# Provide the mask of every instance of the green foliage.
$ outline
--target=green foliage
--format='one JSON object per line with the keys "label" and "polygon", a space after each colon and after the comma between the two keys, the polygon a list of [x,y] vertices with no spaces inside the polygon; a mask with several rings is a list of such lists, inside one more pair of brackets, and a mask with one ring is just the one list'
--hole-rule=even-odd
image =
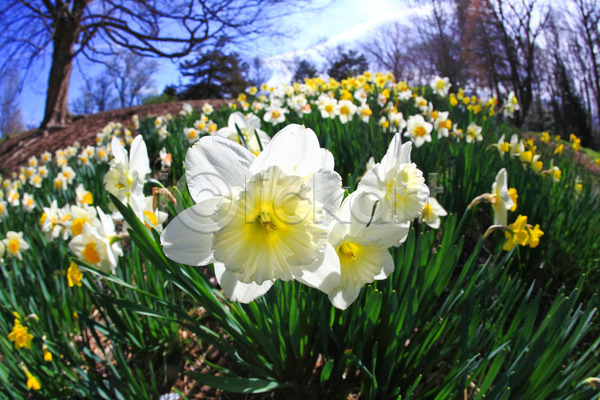
{"label": "green foliage", "polygon": [[[183,373],[192,381],[250,398],[254,395],[286,399],[345,399],[353,393],[369,399],[508,399],[598,399],[598,392],[582,381],[600,374],[598,358],[600,338],[596,324],[600,244],[590,239],[600,236],[600,207],[596,177],[573,162],[569,149],[561,156],[537,142],[545,171],[552,165],[560,167],[563,175],[559,182],[495,147],[501,135],[513,133],[496,117],[490,117],[487,109],[476,112],[462,105],[451,106],[448,99],[435,96],[429,87],[413,89],[431,101],[436,110],[449,112],[453,123],[464,130],[472,121],[483,127],[483,141],[474,143],[443,137],[434,130],[431,142],[412,150],[411,158],[425,174],[433,188],[439,188],[438,200],[449,212],[438,231],[415,222],[405,242],[390,250],[397,267],[389,279],[366,285],[357,300],[344,312],[333,308],[325,294],[296,282],[278,282],[263,296],[249,304],[230,302],[212,282],[212,269],[181,265],[165,257],[161,249],[159,231],[149,230],[130,208],[106,193],[101,177],[108,171],[107,163],[71,164],[77,174],[75,185],[82,182],[94,197],[94,203],[106,211],[110,202],[123,217],[129,237],[121,237],[124,253],[114,274],[104,273],[77,261],[83,273],[82,287],[69,287],[64,275],[73,258],[66,240],[49,240],[38,228],[42,207],[57,199],[58,207],[75,202],[74,188],[55,192],[51,178],[43,181],[40,190],[31,190],[37,205],[33,213],[11,206],[9,218],[0,219],[0,233],[28,226],[27,240],[33,250],[23,253],[23,262],[9,257],[0,262],[0,322],[0,398],[90,398],[109,399],[156,398],[169,391]],[[331,151],[346,187],[354,190],[370,157],[380,160],[395,132],[378,122],[391,111],[376,100],[383,88],[374,86],[368,101],[373,116],[365,123],[356,116],[345,125],[336,119],[323,119],[316,107],[302,116],[290,111],[286,123],[301,123],[315,131],[323,147]],[[163,146],[173,157],[171,169],[157,174],[144,187],[148,195],[154,186],[169,188],[176,205],[164,193],[157,196],[158,205],[172,217],[193,204],[185,183],[183,161],[190,144],[182,133],[203,116],[196,111],[162,121],[170,135],[161,140],[154,119],[141,120],[138,132],[143,135],[152,161]],[[469,206],[474,197],[489,192],[499,168],[506,168],[510,187],[518,188],[518,211],[509,214],[509,224],[521,213],[545,231],[538,248],[518,247],[509,252],[502,250],[506,233],[488,229],[493,218],[489,203]],[[8,337],[15,319],[15,311],[34,336],[31,349],[16,349]],[[421,112],[413,101],[394,101],[394,92],[389,101],[406,117]],[[208,116],[220,127],[226,126],[231,109],[220,109]],[[40,380],[43,389],[35,393],[27,390],[25,368]],[[195,359],[209,347],[219,353],[220,359]],[[272,136],[283,126],[263,124],[262,129]],[[49,176],[56,176],[61,169],[50,163]],[[44,345],[54,357],[44,362]],[[331,89],[338,99],[343,87]],[[579,181],[583,191],[574,192]]]}

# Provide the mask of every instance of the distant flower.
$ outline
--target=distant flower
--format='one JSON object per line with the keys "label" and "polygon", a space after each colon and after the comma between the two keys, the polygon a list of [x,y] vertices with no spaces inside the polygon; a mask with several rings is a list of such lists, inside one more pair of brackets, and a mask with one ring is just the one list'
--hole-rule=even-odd
{"label": "distant flower", "polygon": [[422,115],[413,115],[408,118],[407,124],[407,129],[403,136],[410,138],[417,148],[422,146],[426,142],[431,142],[431,136],[430,134],[433,128],[433,125],[425,121]]}
{"label": "distant flower", "polygon": [[[495,181],[492,186],[491,199],[494,212],[494,225],[498,225],[507,226],[507,211],[512,209],[515,204],[507,186],[507,173],[505,168],[502,168],[498,173]],[[513,189],[513,190],[516,197],[516,189]]]}
{"label": "distant flower", "polygon": [[430,227],[434,229],[439,229],[441,222],[441,218],[439,218],[448,214],[446,210],[442,207],[434,197],[429,197],[427,200],[419,217],[419,222],[427,224]]}
{"label": "distant flower", "polygon": [[164,147],[159,151],[159,155],[162,169],[165,169],[170,167],[172,162],[172,157],[171,153],[168,153]]}
{"label": "distant flower", "polygon": [[31,212],[34,210],[35,206],[35,200],[32,195],[28,193],[24,193],[22,199],[22,205],[23,207],[26,212]]}
{"label": "distant flower", "polygon": [[104,214],[100,208],[97,209],[100,225],[95,227],[86,222],[83,226],[81,234],[73,238],[69,244],[70,250],[81,260],[92,266],[96,267],[104,272],[114,272],[117,264],[118,257],[122,255],[122,250],[118,243],[113,220],[109,215]]}
{"label": "distant flower", "polygon": [[468,125],[466,132],[466,136],[465,139],[467,143],[472,143],[475,141],[482,141],[483,139],[481,132],[482,131],[482,127],[477,125],[473,122]]}
{"label": "distant flower", "polygon": [[82,276],[83,276],[81,271],[80,271],[78,266],[75,262],[71,262],[71,263],[67,271],[67,278],[69,287],[77,286],[80,287],[81,285]]}
{"label": "distant flower", "polygon": [[139,208],[143,207],[144,200],[143,189],[146,175],[150,173],[149,161],[146,146],[140,134],[133,141],[129,154],[127,152],[116,138],[112,138],[111,147],[114,158],[110,163],[110,168],[104,177],[104,185],[107,191],[112,194],[125,204],[138,204]]}
{"label": "distant flower", "polygon": [[275,103],[276,104],[272,104],[266,108],[266,111],[263,117],[263,120],[274,125],[281,123],[285,121],[285,115],[288,110],[281,107]]}
{"label": "distant flower", "polygon": [[28,328],[21,323],[20,318],[15,318],[13,328],[11,332],[8,336],[8,339],[14,343],[15,350],[16,349],[24,348],[31,349],[31,342],[34,336],[28,332]]}
{"label": "distant flower", "polygon": [[349,100],[341,100],[338,104],[338,115],[341,123],[344,124],[351,120],[356,112],[358,107]]}
{"label": "distant flower", "polygon": [[511,91],[507,97],[504,102],[503,109],[503,115],[506,117],[512,117],[514,116],[514,112],[520,109],[520,107],[518,103],[518,101],[514,93],[514,91]]}
{"label": "distant flower", "polygon": [[260,119],[252,113],[245,116],[240,112],[231,113],[228,119],[228,126],[220,129],[217,131],[216,135],[229,139],[244,146],[254,154],[257,155],[261,152],[261,147],[264,148],[269,143],[271,139],[265,132],[260,129]]}
{"label": "distant flower", "polygon": [[202,112],[207,115],[210,115],[214,110],[214,109],[212,105],[208,103],[204,103],[202,107]]}
{"label": "distant flower", "polygon": [[24,241],[23,236],[23,232],[7,231],[5,239],[2,240],[7,250],[6,255],[10,257],[14,257],[22,261],[22,251],[26,251],[30,247],[28,243]]}
{"label": "distant flower", "polygon": [[76,202],[78,206],[83,207],[89,206],[93,205],[93,196],[91,192],[86,190],[83,186],[83,184],[79,184],[76,189]]}
{"label": "distant flower", "polygon": [[431,81],[430,85],[435,93],[439,95],[439,96],[446,97],[451,86],[453,86],[449,83],[449,79],[448,77],[442,78],[438,76],[437,76]]}

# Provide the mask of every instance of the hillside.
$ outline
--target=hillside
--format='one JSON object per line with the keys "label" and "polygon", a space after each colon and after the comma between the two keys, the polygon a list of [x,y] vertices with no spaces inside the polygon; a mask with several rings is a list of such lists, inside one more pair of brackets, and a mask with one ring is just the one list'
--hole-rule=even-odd
{"label": "hillside", "polygon": [[148,116],[156,116],[170,113],[175,115],[181,110],[184,103],[188,103],[198,110],[206,101],[217,108],[230,103],[231,99],[214,99],[210,100],[194,100],[157,104],[144,105],[92,114],[76,116],[72,123],[62,128],[49,131],[42,131],[35,129],[12,135],[0,141],[0,172],[4,173],[18,170],[19,167],[25,165],[28,158],[32,156],[38,156],[47,151],[52,153],[58,149],[67,147],[78,141],[84,146],[94,143],[96,134],[111,121],[129,124],[133,115],[137,114],[141,118]]}

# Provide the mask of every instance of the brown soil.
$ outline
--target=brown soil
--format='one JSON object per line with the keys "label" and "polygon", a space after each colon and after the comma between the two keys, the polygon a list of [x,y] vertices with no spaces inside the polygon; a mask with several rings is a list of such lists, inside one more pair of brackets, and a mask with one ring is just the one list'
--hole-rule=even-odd
{"label": "brown soil", "polygon": [[0,174],[18,170],[19,167],[24,165],[31,156],[39,156],[46,151],[53,153],[59,149],[68,147],[78,140],[82,146],[94,144],[95,136],[111,121],[122,123],[126,126],[131,125],[131,117],[136,114],[142,119],[147,116],[157,116],[169,113],[177,115],[185,102],[191,104],[195,110],[200,109],[204,103],[210,103],[213,107],[218,108],[230,103],[232,99],[220,99],[218,100],[193,100],[138,106],[92,114],[75,116],[72,122],[64,127],[43,131],[35,129],[12,135],[0,142]]}

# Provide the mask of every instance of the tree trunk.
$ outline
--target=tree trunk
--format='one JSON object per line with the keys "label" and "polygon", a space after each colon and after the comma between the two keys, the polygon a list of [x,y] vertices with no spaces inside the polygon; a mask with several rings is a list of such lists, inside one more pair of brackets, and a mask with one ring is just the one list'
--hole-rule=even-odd
{"label": "tree trunk", "polygon": [[74,55],[74,47],[79,31],[80,19],[65,15],[64,17],[55,20],[56,26],[53,39],[53,46],[52,61],[47,90],[45,112],[44,118],[40,128],[43,129],[65,125],[72,117],[69,111],[68,104],[68,93]]}

